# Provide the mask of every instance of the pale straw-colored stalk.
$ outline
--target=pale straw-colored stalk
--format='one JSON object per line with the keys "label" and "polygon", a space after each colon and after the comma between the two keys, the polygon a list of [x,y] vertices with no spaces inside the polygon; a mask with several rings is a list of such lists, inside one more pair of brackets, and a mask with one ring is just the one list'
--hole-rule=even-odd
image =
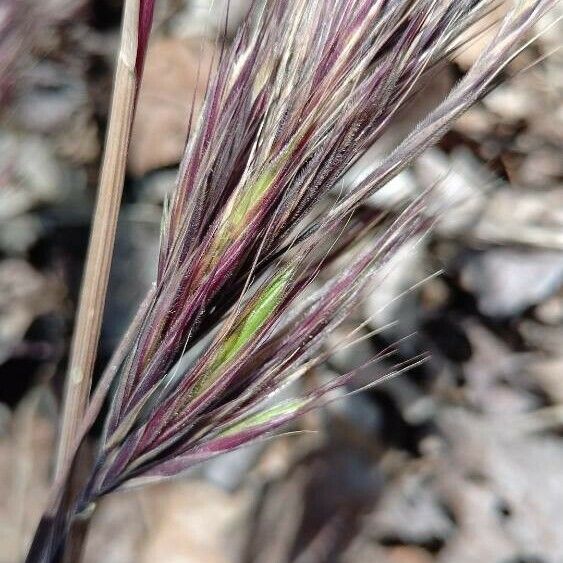
{"label": "pale straw-colored stalk", "polygon": [[118,216],[122,195],[128,146],[130,138],[139,78],[136,71],[139,30],[140,0],[125,0],[121,40],[116,68],[110,115],[96,204],[73,336],[66,382],[59,444],[56,467],[56,476],[60,476],[68,464],[75,438],[87,405],[91,387],[92,372],[96,355],[104,310],[107,287],[111,264]]}

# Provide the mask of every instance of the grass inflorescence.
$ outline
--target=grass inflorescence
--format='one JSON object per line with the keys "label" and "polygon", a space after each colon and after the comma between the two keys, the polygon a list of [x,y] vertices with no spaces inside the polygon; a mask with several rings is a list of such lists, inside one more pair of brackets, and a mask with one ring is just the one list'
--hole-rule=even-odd
{"label": "grass inflorescence", "polygon": [[495,37],[452,91],[399,145],[359,181],[343,189],[342,178],[387,129],[394,116],[405,107],[442,61],[462,46],[474,24],[498,3],[488,0],[273,0],[255,4],[231,45],[221,49],[209,78],[205,103],[186,146],[175,188],[163,216],[157,280],[92,400],[82,436],[108,394],[109,409],[93,469],[70,507],[48,513],[43,525],[49,529],[49,547],[33,550],[30,561],[50,561],[62,543],[72,518],[103,495],[115,490],[172,477],[203,461],[263,437],[329,400],[355,375],[353,371],[289,400],[277,399],[279,392],[327,359],[326,338],[346,318],[402,243],[427,230],[430,221],[423,193],[392,220],[364,206],[370,197],[442,136],[456,118],[489,90],[522,46],[533,24],[551,7],[553,0],[519,1],[500,23]]}

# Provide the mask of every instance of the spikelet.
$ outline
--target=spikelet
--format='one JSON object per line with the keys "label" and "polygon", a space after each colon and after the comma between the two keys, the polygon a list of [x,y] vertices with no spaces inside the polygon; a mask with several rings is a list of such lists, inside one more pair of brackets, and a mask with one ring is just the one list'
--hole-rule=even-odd
{"label": "spikelet", "polygon": [[[356,214],[363,203],[445,132],[455,118],[486,93],[517,52],[531,26],[553,4],[549,0],[517,4],[499,26],[496,37],[446,99],[390,154],[367,176],[326,209],[322,205],[357,159],[381,136],[392,116],[406,104],[416,88],[444,57],[460,46],[459,39],[495,2],[468,0],[300,0],[293,2],[272,1],[256,7],[229,49],[220,55],[200,119],[184,155],[176,187],[163,222],[160,260],[155,295],[118,378],[118,387],[107,422],[98,471],[90,486],[95,495],[154,477],[175,475],[196,462],[239,446],[282,425],[322,400],[323,392],[278,408],[263,405],[279,388],[317,363],[323,340],[354,305],[376,272],[404,241],[424,229],[424,197],[410,205],[384,234],[375,239]],[[331,282],[320,288],[313,302],[299,299],[331,258],[317,249],[336,244],[336,254],[359,247],[361,239],[369,247]],[[192,362],[181,361],[201,341],[205,347]],[[339,245],[343,233],[355,229],[364,233]]]}

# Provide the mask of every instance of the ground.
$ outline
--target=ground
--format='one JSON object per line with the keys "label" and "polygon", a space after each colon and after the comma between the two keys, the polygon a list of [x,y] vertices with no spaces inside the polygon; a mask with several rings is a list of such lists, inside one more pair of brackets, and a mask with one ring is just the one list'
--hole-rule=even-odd
{"label": "ground", "polygon": [[[559,563],[563,561],[563,438],[563,103],[563,79],[559,21],[513,62],[504,82],[460,120],[445,138],[371,201],[372,206],[394,209],[420,190],[435,184],[436,225],[425,238],[402,252],[349,326],[368,318],[375,329],[395,320],[394,326],[352,350],[339,352],[313,377],[319,380],[349,369],[396,340],[402,360],[428,351],[430,357],[420,366],[362,394],[353,395],[303,419],[295,429],[309,431],[283,436],[216,460],[179,481],[113,496],[100,503],[86,551],[86,562],[126,563],[143,561],[279,563],[347,562],[352,563]],[[79,0],[26,1],[9,8],[0,23],[0,319],[0,525],[1,563],[21,560],[44,503],[52,464],[56,419],[107,118],[113,63],[118,38],[120,2]],[[135,128],[99,360],[103,367],[154,274],[162,200],[172,186],[186,133],[188,109],[194,90],[197,104],[204,91],[195,84],[198,64],[210,60],[214,46],[200,38],[213,33],[220,14],[171,0],[159,4]],[[364,167],[393,146],[469,67],[486,40],[479,38],[449,60],[407,113],[398,117],[386,138],[359,164]],[[232,35],[244,10],[243,1],[234,2],[229,31]],[[390,366],[378,365],[360,374],[364,383]]]}

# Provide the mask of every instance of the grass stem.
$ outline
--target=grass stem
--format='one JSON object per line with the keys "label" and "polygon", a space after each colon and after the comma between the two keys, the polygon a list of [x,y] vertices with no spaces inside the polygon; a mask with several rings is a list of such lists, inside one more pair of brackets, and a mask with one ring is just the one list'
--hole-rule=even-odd
{"label": "grass stem", "polygon": [[117,222],[124,182],[126,159],[134,113],[138,79],[135,68],[137,56],[140,0],[125,0],[119,53],[116,66],[114,88],[97,198],[74,330],[66,381],[55,478],[62,473],[72,455],[76,436],[89,399],[93,367],[97,351],[114,245]]}

